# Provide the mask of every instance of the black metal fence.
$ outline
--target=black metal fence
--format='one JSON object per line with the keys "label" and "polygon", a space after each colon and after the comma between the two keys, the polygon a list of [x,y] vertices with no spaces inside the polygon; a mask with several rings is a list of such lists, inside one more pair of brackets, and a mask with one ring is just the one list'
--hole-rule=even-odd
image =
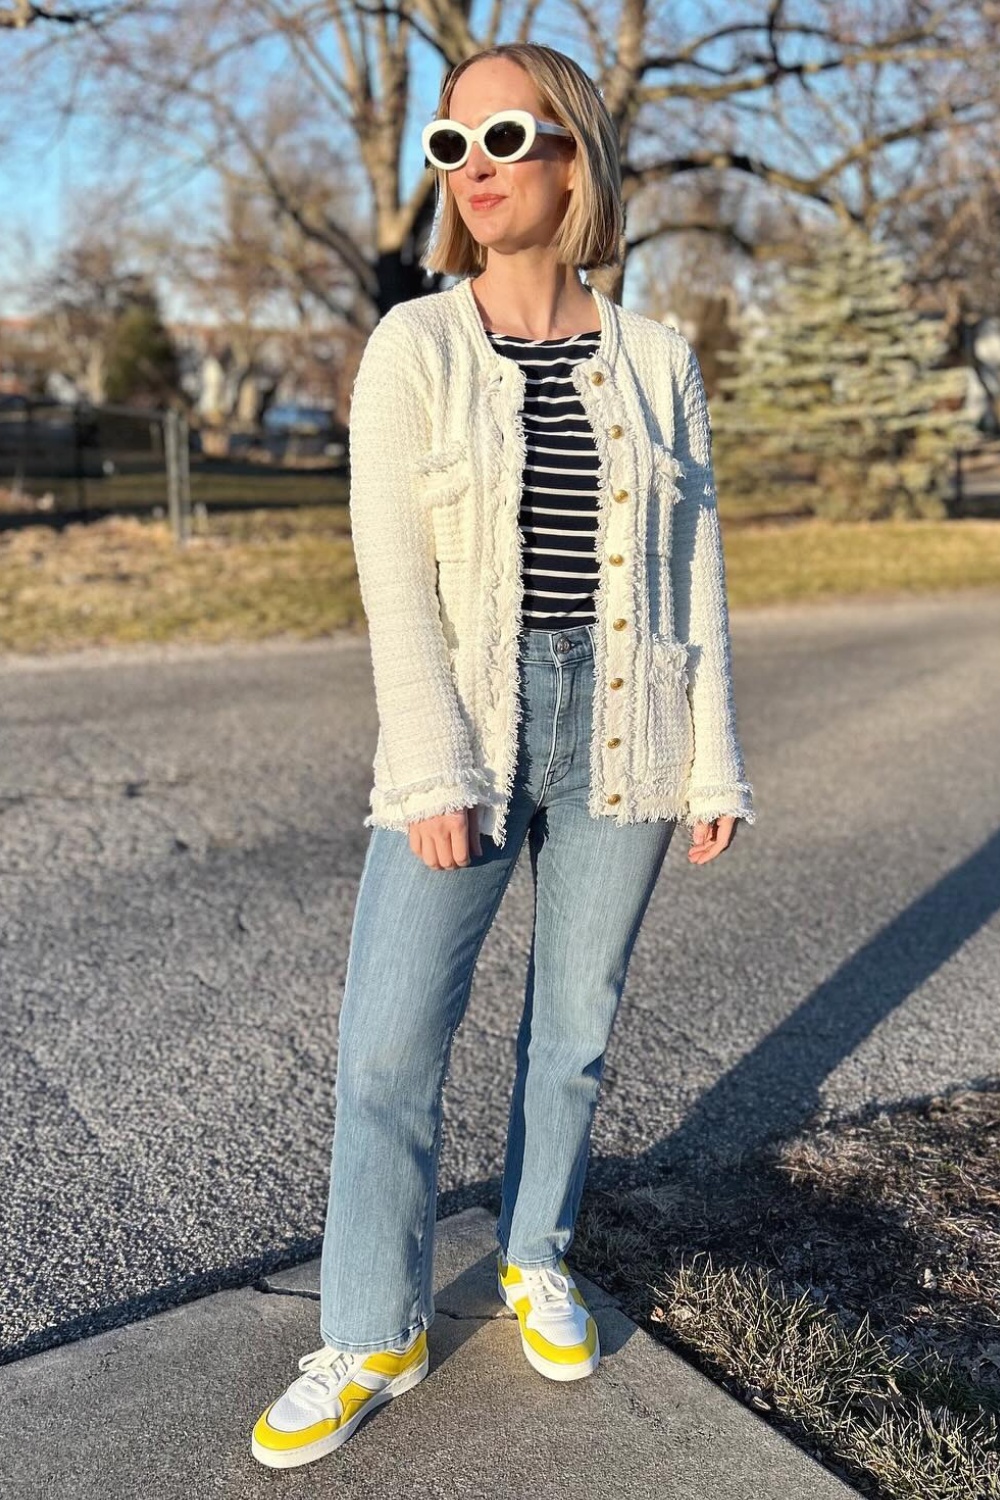
{"label": "black metal fence", "polygon": [[210,512],[344,503],[344,458],[325,456],[322,447],[295,434],[246,436],[222,457],[204,453],[200,435],[178,411],[114,405],[95,406],[10,396],[0,398],[0,528],[48,523],[55,527],[117,515],[169,516],[178,541],[186,539],[195,507]]}
{"label": "black metal fence", "polygon": [[[199,432],[190,428],[182,412],[115,405],[72,405],[46,399],[0,396],[0,529],[43,523],[57,527],[117,515],[168,516],[179,542],[190,534],[192,513],[345,505],[347,492],[346,456],[326,457],[322,441],[294,435],[247,435],[231,444],[224,457],[204,453]],[[1000,440],[986,440],[973,448],[955,449],[950,515],[1000,517]]]}

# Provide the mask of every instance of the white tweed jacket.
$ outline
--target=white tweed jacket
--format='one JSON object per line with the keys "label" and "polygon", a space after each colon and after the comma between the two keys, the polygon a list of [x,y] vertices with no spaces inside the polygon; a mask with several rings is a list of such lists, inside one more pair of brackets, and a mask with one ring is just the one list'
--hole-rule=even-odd
{"label": "white tweed jacket", "polygon": [[[479,829],[504,845],[522,709],[517,671],[522,592],[519,516],[526,442],[520,416],[525,377],[518,364],[493,350],[466,278],[450,288],[393,306],[369,336],[355,381],[350,414],[350,517],[361,593],[368,626],[379,725],[367,825],[402,829],[415,820],[477,804]],[[589,814],[625,823],[676,818],[688,824],[726,814],[756,821],[735,719],[725,573],[712,464],[710,419],[699,364],[690,343],[676,330],[620,306],[594,288],[602,325],[597,351],[574,367],[573,380],[595,434],[600,475],[596,554],[604,563],[593,602],[597,618]]]}

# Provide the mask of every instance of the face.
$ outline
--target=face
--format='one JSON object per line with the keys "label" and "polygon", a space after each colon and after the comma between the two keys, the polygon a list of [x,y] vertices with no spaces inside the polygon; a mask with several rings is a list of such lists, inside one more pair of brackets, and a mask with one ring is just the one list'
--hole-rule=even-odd
{"label": "face", "polygon": [[[485,154],[478,142],[473,144],[465,164],[447,174],[447,182],[461,216],[476,241],[505,255],[525,248],[550,244],[565,214],[575,176],[576,146],[569,139],[538,134],[528,154],[512,164],[497,163]],[[459,78],[449,102],[448,115],[473,129],[493,113],[508,108],[525,108],[538,119],[550,118],[543,109],[531,77],[508,58],[485,58],[471,65]]]}

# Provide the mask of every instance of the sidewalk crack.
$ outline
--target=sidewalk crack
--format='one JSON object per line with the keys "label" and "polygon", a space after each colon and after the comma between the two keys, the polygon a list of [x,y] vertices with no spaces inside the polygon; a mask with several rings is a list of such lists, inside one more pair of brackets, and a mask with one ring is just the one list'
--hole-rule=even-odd
{"label": "sidewalk crack", "polygon": [[306,1289],[287,1288],[271,1284],[265,1276],[252,1284],[252,1289],[261,1293],[292,1297],[315,1301],[320,1301],[320,1292]]}

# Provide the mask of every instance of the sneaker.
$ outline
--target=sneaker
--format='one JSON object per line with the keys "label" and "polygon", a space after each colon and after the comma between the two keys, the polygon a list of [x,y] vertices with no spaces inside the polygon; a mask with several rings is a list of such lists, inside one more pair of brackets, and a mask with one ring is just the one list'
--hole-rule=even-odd
{"label": "sneaker", "polygon": [[522,1268],[506,1260],[501,1249],[498,1253],[498,1291],[501,1299],[517,1314],[523,1351],[529,1363],[540,1373],[552,1379],[566,1381],[588,1376],[597,1368],[600,1356],[599,1336],[596,1323],[589,1311],[564,1259],[558,1262],[559,1270],[543,1267]]}
{"label": "sneaker", "polygon": [[368,1412],[418,1383],[429,1372],[426,1330],[420,1327],[404,1348],[365,1353],[342,1351],[326,1346],[299,1359],[299,1368],[307,1373],[296,1378],[281,1397],[266,1409],[253,1428],[251,1454],[265,1466],[284,1469],[302,1465],[322,1457],[346,1441]]}

